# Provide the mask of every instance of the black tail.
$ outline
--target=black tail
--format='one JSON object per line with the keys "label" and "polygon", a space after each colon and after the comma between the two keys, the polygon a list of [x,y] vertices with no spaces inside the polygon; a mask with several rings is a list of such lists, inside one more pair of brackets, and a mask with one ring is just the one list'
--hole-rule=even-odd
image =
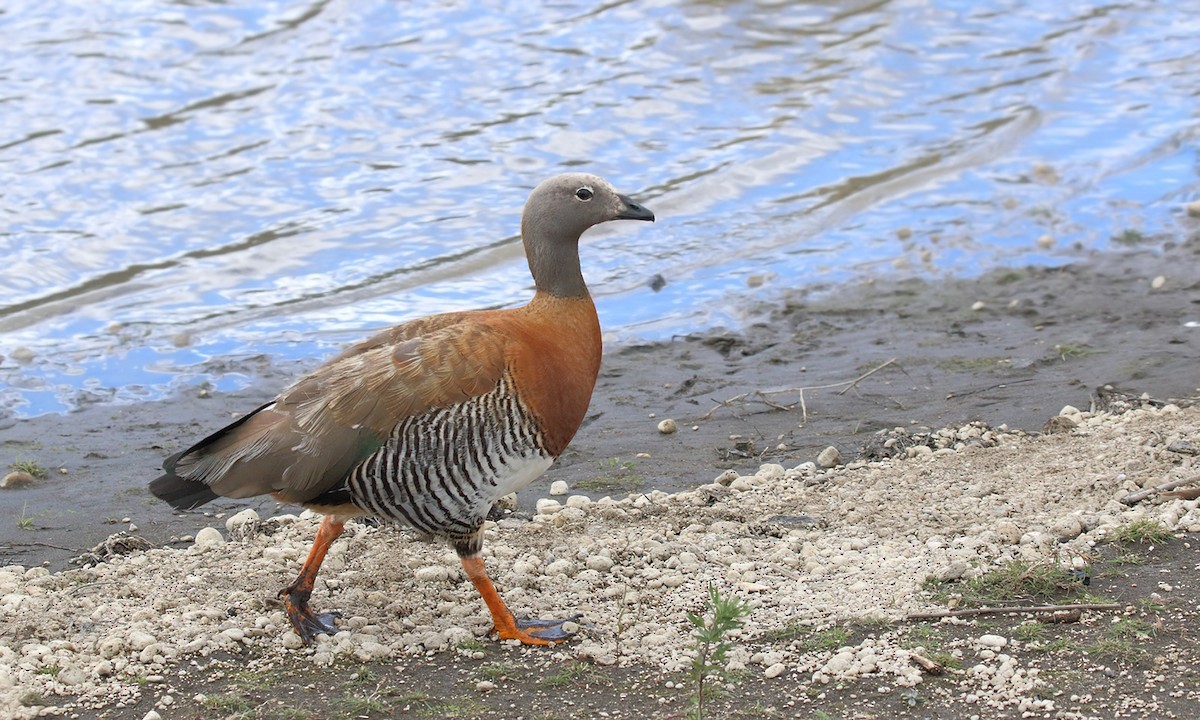
{"label": "black tail", "polygon": [[148,483],[149,489],[154,495],[168,503],[178,510],[190,510],[205,504],[219,497],[205,483],[180,477],[169,472]]}
{"label": "black tail", "polygon": [[164,474],[149,483],[149,489],[154,495],[179,510],[190,510],[205,504],[219,497],[203,482],[181,477],[175,474],[176,463],[184,455],[200,451],[244,423],[251,417],[271,405],[273,401],[265,404],[231,424],[210,435],[188,449],[166,458],[163,465]]}

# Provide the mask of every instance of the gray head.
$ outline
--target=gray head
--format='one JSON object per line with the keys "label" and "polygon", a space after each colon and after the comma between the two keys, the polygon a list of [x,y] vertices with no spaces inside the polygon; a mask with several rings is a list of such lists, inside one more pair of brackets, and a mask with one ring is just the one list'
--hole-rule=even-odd
{"label": "gray head", "polygon": [[531,272],[538,290],[562,297],[586,296],[587,292],[579,266],[578,241],[583,232],[595,225],[612,220],[625,219],[654,221],[654,215],[650,210],[619,193],[605,179],[585,173],[566,173],[546,179],[534,189],[527,200],[522,219],[522,236]]}

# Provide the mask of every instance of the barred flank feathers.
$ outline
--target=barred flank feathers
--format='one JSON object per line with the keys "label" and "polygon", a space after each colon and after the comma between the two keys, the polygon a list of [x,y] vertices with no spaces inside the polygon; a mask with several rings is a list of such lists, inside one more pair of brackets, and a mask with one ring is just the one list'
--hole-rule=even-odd
{"label": "barred flank feathers", "polygon": [[426,533],[463,537],[477,530],[497,498],[523,486],[546,469],[553,459],[543,448],[543,440],[535,422],[516,397],[507,378],[502,378],[494,390],[471,400],[404,420],[396,427],[386,443],[354,471],[348,482],[355,504],[379,516],[398,521]]}

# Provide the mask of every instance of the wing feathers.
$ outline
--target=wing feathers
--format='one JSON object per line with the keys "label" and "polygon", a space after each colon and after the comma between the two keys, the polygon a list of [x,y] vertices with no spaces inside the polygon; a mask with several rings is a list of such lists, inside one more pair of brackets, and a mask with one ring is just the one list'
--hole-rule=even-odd
{"label": "wing feathers", "polygon": [[486,323],[488,313],[459,313],[427,318],[388,330],[354,346],[286,389],[273,401],[188,449],[166,468],[169,474],[202,483],[226,497],[245,497],[274,492],[296,502],[304,502],[334,487],[359,463],[380,446],[400,421],[489,392],[499,381],[506,367],[506,336]]}

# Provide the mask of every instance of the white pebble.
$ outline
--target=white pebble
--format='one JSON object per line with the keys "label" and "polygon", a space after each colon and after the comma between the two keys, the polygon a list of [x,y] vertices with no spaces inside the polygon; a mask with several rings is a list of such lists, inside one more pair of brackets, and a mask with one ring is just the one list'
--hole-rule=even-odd
{"label": "white pebble", "polygon": [[608,572],[613,566],[613,561],[608,557],[597,555],[592,555],[586,558],[585,564],[589,569],[601,572]]}
{"label": "white pebble", "polygon": [[147,712],[143,717],[142,720],[162,720],[161,715],[156,711],[152,709]]}
{"label": "white pebble", "polygon": [[488,692],[493,690],[497,687],[494,682],[487,680],[481,680],[476,683],[476,690],[479,692]]}
{"label": "white pebble", "polygon": [[657,424],[657,428],[660,433],[666,435],[675,433],[677,430],[677,424],[675,420],[669,418],[661,421]]}
{"label": "white pebble", "polygon": [[559,496],[566,495],[570,489],[568,485],[565,481],[559,480],[552,483],[549,490],[549,494],[553,496]]}
{"label": "white pebble", "polygon": [[568,560],[564,559],[560,559],[554,561],[547,565],[544,571],[546,575],[560,575],[569,576],[574,574],[574,565]]}
{"label": "white pebble", "polygon": [[195,546],[200,547],[213,547],[222,545],[225,541],[220,532],[214,528],[206,527],[197,532],[194,541]]}
{"label": "white pebble", "polygon": [[433,565],[419,568],[414,571],[414,577],[417,581],[425,583],[437,582],[447,580],[449,573],[448,569],[442,565]]}
{"label": "white pebble", "polygon": [[156,642],[156,638],[152,635],[143,631],[137,630],[128,632],[127,639],[129,647],[136,651],[139,651]]}
{"label": "white pebble", "polygon": [[225,522],[226,529],[231,533],[237,528],[250,523],[258,522],[260,518],[257,512],[251,508],[246,508],[230,517]]}
{"label": "white pebble", "polygon": [[838,449],[833,446],[828,446],[818,455],[817,464],[823,468],[832,468],[842,463],[842,458]]}
{"label": "white pebble", "polygon": [[1151,283],[1151,288],[1156,290],[1162,288],[1166,282],[1166,278],[1162,275],[1154,277]]}
{"label": "white pebble", "polygon": [[552,515],[561,511],[562,505],[559,501],[547,498],[537,499],[536,506],[537,515]]}
{"label": "white pebble", "polygon": [[786,669],[784,664],[780,662],[781,663],[776,663],[767,668],[764,674],[766,678],[771,679],[775,678],[782,674]]}
{"label": "white pebble", "polygon": [[1005,647],[1008,643],[1007,639],[1001,636],[993,634],[985,634],[977,639],[977,643],[981,646],[992,649],[997,649]]}

